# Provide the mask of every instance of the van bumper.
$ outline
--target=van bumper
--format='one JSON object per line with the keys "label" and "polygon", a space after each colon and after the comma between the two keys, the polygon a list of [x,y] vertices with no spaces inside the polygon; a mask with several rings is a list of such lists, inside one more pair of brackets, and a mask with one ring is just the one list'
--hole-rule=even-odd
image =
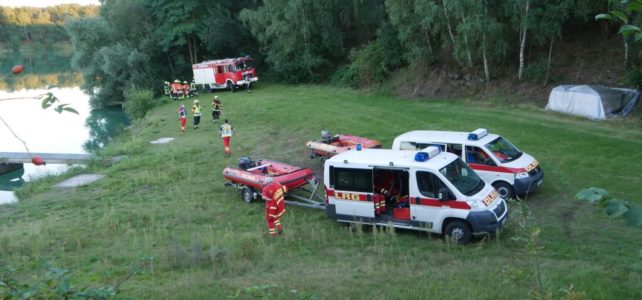
{"label": "van bumper", "polygon": [[508,217],[508,208],[505,202],[502,202],[505,212],[499,220],[494,213],[490,211],[470,212],[466,219],[471,226],[472,234],[475,235],[479,235],[492,234],[503,227]]}
{"label": "van bumper", "polygon": [[514,189],[516,195],[522,196],[535,191],[543,182],[544,172],[545,171],[541,170],[536,175],[521,179],[515,179],[514,184]]}

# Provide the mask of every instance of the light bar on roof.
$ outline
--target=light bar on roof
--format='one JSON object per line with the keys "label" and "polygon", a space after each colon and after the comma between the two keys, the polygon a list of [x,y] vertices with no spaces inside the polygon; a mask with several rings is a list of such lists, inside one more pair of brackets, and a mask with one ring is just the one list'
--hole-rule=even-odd
{"label": "light bar on roof", "polygon": [[478,128],[480,129],[477,129],[468,134],[468,140],[478,140],[482,138],[488,134],[487,129],[483,128]]}

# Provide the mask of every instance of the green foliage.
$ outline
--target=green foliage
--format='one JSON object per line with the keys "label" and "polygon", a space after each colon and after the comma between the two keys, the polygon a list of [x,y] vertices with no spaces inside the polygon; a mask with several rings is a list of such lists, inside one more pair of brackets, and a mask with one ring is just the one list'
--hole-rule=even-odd
{"label": "green foliage", "polygon": [[68,270],[55,267],[50,263],[46,263],[41,274],[36,275],[27,282],[21,281],[13,276],[16,270],[6,265],[4,271],[0,276],[0,298],[5,299],[47,299],[52,298],[67,299],[71,298],[78,299],[109,299],[117,294],[117,290],[112,287],[106,287],[94,288],[88,287],[80,288],[72,286],[70,274]]}
{"label": "green foliage", "polygon": [[350,57],[351,63],[345,68],[341,68],[335,75],[335,81],[347,86],[357,87],[370,86],[384,81],[391,71],[399,67],[403,62],[403,49],[396,37],[396,32],[393,27],[388,24],[382,26],[378,32],[378,38],[373,42],[367,45],[362,49],[353,52]]}
{"label": "green foliage", "polygon": [[240,17],[261,45],[265,52],[267,62],[280,78],[289,82],[316,81],[322,79],[320,73],[343,53],[342,36],[337,18],[333,15],[333,11],[342,4],[331,0],[278,0],[274,1],[265,1],[262,6],[254,10],[247,9],[242,11]]}
{"label": "green foliage", "polygon": [[576,199],[597,203],[600,208],[608,215],[610,219],[623,218],[629,226],[642,226],[642,206],[630,203],[620,199],[613,198],[605,189],[592,187],[579,191],[575,196]]}
{"label": "green foliage", "polygon": [[69,37],[66,33],[63,27],[65,20],[72,17],[89,16],[98,16],[98,6],[83,6],[72,4],[74,5],[61,5],[45,7],[41,8],[37,7],[0,7],[0,40],[4,48],[15,50],[19,48],[21,43],[36,43],[47,47],[60,42],[68,41]]}
{"label": "green foliage", "polygon": [[637,89],[642,89],[642,68],[638,67],[634,67],[627,71],[627,72],[624,77],[623,81],[629,86],[633,87]]}
{"label": "green foliage", "polygon": [[152,91],[148,89],[140,89],[131,87],[133,88],[128,89],[125,96],[126,101],[124,105],[125,111],[135,119],[139,119],[143,118],[146,114],[153,106],[152,100],[154,95]]}

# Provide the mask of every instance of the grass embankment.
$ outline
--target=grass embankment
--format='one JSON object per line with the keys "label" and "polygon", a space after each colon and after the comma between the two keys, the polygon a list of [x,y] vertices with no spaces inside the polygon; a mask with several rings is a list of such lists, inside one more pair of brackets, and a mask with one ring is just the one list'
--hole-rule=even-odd
{"label": "grass embankment", "polygon": [[[46,189],[52,182],[37,183],[22,192],[24,199],[16,205],[0,206],[0,258],[17,268],[16,277],[29,279],[30,274],[39,272],[43,259],[72,271],[75,285],[109,286],[121,278],[140,257],[154,257],[149,273],[135,276],[121,286],[123,297],[189,299],[199,298],[250,297],[253,293],[290,298],[359,298],[378,299],[397,298],[522,299],[542,289],[557,298],[567,295],[568,290],[583,293],[589,298],[642,299],[642,262],[638,254],[642,245],[641,229],[626,227],[622,221],[610,221],[592,205],[572,198],[578,190],[592,186],[603,187],[622,198],[641,204],[642,136],[639,120],[596,122],[550,114],[534,108],[504,108],[472,101],[410,100],[331,87],[261,85],[252,93],[221,93],[226,116],[237,130],[232,140],[233,157],[225,159],[217,128],[209,116],[209,94],[199,97],[205,108],[201,129],[180,133],[177,118],[178,102],[159,106],[104,152],[108,155],[126,154],[129,158],[109,168],[91,167],[95,171],[107,175],[105,179],[85,187],[68,190]],[[472,130],[481,126],[501,134],[540,161],[546,173],[544,185],[525,201],[533,214],[531,224],[526,229],[515,203],[509,224],[499,237],[460,248],[421,233],[384,230],[350,232],[349,228],[326,218],[321,211],[290,206],[284,220],[285,234],[275,239],[267,237],[263,203],[244,204],[235,190],[223,186],[222,168],[236,165],[236,157],[269,158],[311,168],[322,178],[320,161],[307,158],[304,143],[317,138],[322,129],[379,139],[388,148],[396,135],[412,129]],[[167,145],[153,145],[148,142],[161,137],[177,138]],[[529,237],[527,230],[541,228],[539,239]],[[541,250],[525,246],[528,241],[537,243]],[[535,277],[538,267],[542,285]]]}

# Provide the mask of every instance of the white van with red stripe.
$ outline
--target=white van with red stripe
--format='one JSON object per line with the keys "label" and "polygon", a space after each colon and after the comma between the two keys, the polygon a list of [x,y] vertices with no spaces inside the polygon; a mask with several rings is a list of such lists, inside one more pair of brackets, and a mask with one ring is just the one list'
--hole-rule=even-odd
{"label": "white van with red stripe", "polygon": [[496,134],[489,134],[486,129],[481,128],[471,132],[435,131],[413,131],[402,134],[394,139],[392,149],[397,150],[417,150],[432,146],[437,146],[443,151],[455,154],[467,162],[471,168],[477,172],[481,178],[495,187],[498,191],[501,197],[507,199],[517,196],[523,196],[535,191],[543,182],[544,173],[537,160],[529,154],[521,151],[506,139]]}
{"label": "white van with red stripe", "polygon": [[468,243],[473,235],[494,233],[503,225],[508,215],[508,209],[504,199],[500,197],[495,189],[480,178],[470,167],[454,154],[442,152],[436,147],[430,147],[421,151],[400,151],[377,149],[354,150],[341,153],[325,161],[324,167],[325,207],[328,216],[341,222],[358,223],[423,231],[447,235],[460,243]]}

